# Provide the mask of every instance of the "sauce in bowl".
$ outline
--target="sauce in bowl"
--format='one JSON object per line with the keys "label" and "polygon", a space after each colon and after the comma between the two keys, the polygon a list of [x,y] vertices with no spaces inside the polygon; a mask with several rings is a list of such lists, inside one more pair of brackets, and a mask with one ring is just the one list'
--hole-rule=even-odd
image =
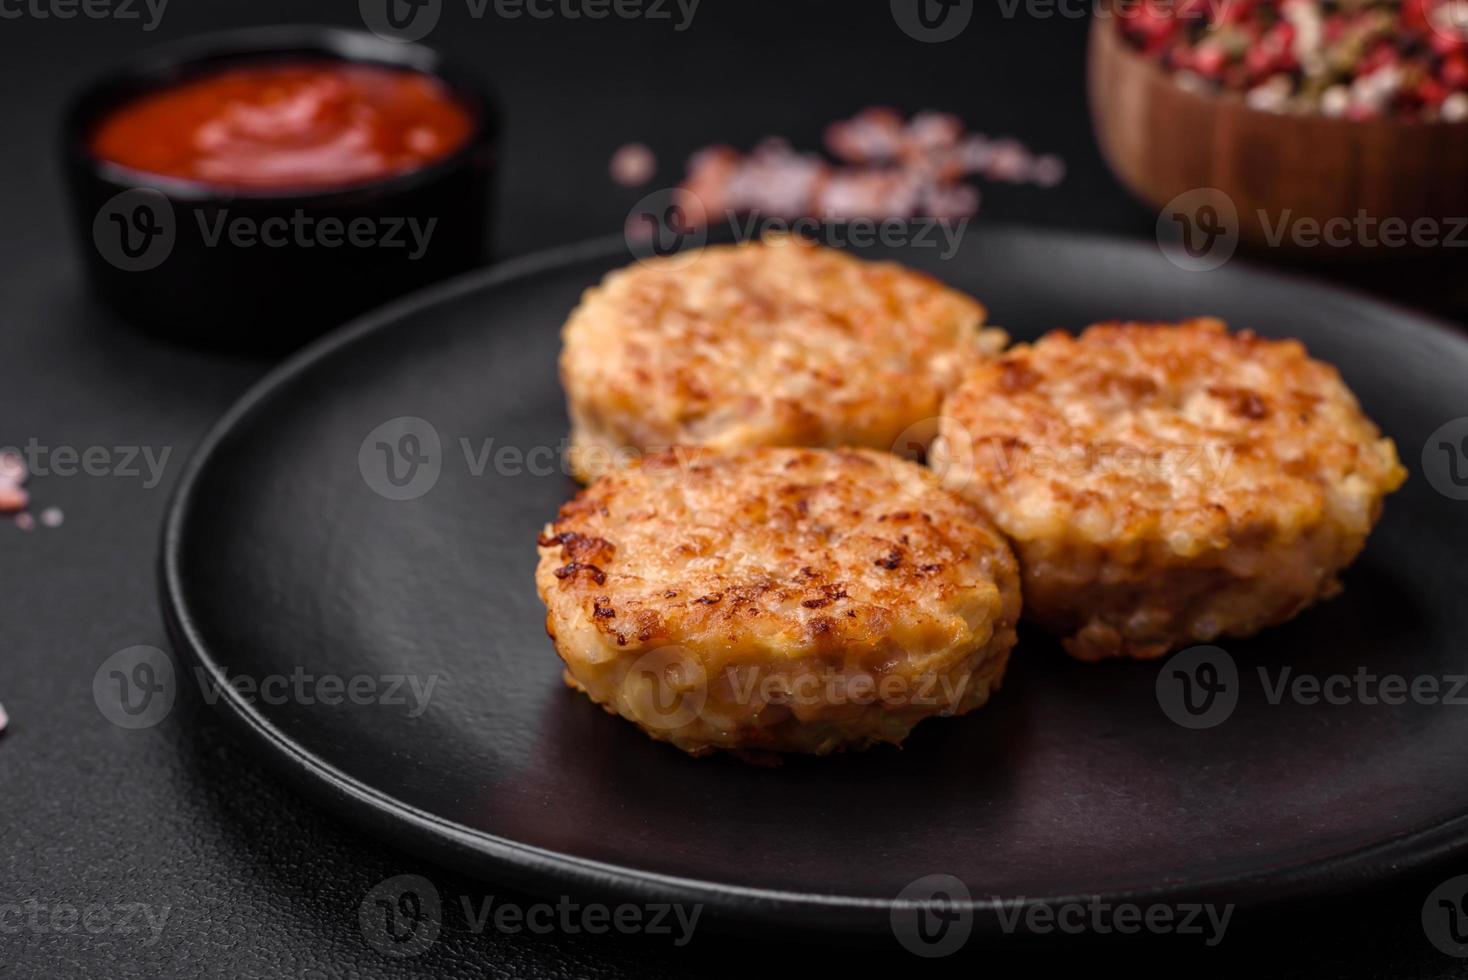
{"label": "sauce in bowl", "polygon": [[148,93],[112,111],[103,118],[88,142],[93,156],[134,170],[226,188],[281,191],[327,189],[385,178],[419,169],[453,154],[469,140],[476,122],[441,80],[416,71],[345,62],[251,64],[225,69]]}

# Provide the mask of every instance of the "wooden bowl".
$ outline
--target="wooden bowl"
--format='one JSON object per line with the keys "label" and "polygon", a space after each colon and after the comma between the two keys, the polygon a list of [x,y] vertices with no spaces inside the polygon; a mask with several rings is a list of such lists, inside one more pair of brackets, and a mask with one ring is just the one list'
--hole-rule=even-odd
{"label": "wooden bowl", "polygon": [[[1137,195],[1158,209],[1190,190],[1214,187],[1224,192],[1236,207],[1240,236],[1246,243],[1327,257],[1401,254],[1433,248],[1426,234],[1408,234],[1406,245],[1383,245],[1380,221],[1391,218],[1396,229],[1408,229],[1420,219],[1430,219],[1440,242],[1454,236],[1460,248],[1468,246],[1468,195],[1468,124],[1393,120],[1356,121],[1312,115],[1274,113],[1250,108],[1237,93],[1198,93],[1179,85],[1168,71],[1132,48],[1122,35],[1115,15],[1093,18],[1089,58],[1089,91],[1092,114],[1101,149],[1116,175]],[[1311,221],[1322,229],[1335,218],[1333,242],[1306,244]]]}

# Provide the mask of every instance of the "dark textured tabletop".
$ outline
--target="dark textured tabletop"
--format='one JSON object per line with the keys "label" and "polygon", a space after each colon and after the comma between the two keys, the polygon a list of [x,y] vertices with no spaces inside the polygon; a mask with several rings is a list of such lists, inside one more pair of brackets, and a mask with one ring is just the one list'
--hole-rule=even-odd
{"label": "dark textured tabletop", "polygon": [[[823,971],[936,969],[948,972],[1115,969],[1175,975],[1461,977],[1465,962],[1442,955],[1423,933],[1421,906],[1434,885],[1467,869],[1448,865],[1404,882],[1343,882],[1337,897],[1237,919],[1216,947],[1194,937],[1090,936],[919,961],[881,934],[865,944],[731,935],[703,922],[686,945],[673,936],[511,932],[462,914],[490,898],[525,905],[538,901],[421,861],[323,814],[276,779],[187,686],[163,723],[133,732],[108,721],[93,698],[93,676],[112,653],[136,645],[166,646],[154,579],[160,522],[184,461],[209,424],[269,365],[265,360],[172,347],[122,326],[88,297],[67,228],[55,145],[63,102],[89,74],[152,43],[221,28],[289,21],[362,26],[354,4],[274,0],[180,0],[86,5],[56,0],[2,0],[0,21],[0,444],[92,452],[97,465],[67,476],[60,462],[30,483],[37,507],[60,507],[64,524],[26,532],[0,520],[0,698],[12,720],[0,743],[0,976],[639,977],[764,974],[815,961]],[[638,192],[615,186],[606,175],[611,150],[630,139],[652,146],[670,183],[690,150],[719,141],[747,147],[768,133],[814,148],[825,123],[870,104],[953,110],[982,132],[1014,135],[1070,165],[1060,188],[987,187],[981,221],[998,219],[1150,237],[1155,216],[1124,193],[1105,170],[1090,136],[1084,93],[1085,20],[1064,4],[1005,17],[1006,4],[984,5],[958,42],[920,45],[896,28],[885,0],[703,0],[685,31],[659,19],[569,18],[577,3],[547,5],[551,18],[472,16],[475,5],[447,0],[431,43],[473,64],[498,87],[506,117],[494,232],[499,253],[508,256],[618,230]],[[360,915],[376,885],[404,873],[427,877],[446,908],[437,939],[413,957],[384,956]]]}

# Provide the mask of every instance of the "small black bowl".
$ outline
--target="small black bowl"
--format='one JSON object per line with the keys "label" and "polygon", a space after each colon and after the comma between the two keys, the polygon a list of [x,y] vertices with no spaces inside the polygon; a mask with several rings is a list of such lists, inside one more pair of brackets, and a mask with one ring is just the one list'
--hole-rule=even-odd
{"label": "small black bowl", "polygon": [[[389,299],[486,262],[490,180],[496,160],[497,115],[486,89],[426,47],[389,41],[367,33],[322,27],[284,27],[225,32],[158,49],[92,83],[72,104],[65,119],[64,154],[78,239],[95,291],[120,314],[142,328],[196,344],[288,349]],[[247,191],[143,172],[98,159],[88,146],[96,125],[109,112],[144,93],[238,64],[346,62],[417,70],[441,80],[474,121],[469,139],[453,154],[403,174],[325,189]]]}

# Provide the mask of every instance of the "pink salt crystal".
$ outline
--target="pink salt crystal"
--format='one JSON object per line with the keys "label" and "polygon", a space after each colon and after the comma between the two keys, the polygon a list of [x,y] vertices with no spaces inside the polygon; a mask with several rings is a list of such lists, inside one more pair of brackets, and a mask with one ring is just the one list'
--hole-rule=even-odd
{"label": "pink salt crystal", "polygon": [[824,180],[828,166],[815,155],[795,153],[783,140],[769,139],[761,142],[733,173],[728,188],[729,204],[736,211],[748,210],[774,217],[795,218],[811,212],[815,188]]}
{"label": "pink salt crystal", "polygon": [[34,530],[35,522],[33,516],[28,512],[23,511],[15,515],[14,522],[17,529],[28,532]]}
{"label": "pink salt crystal", "polygon": [[1021,143],[1012,139],[1003,139],[991,146],[991,153],[985,168],[985,176],[993,180],[1004,182],[1019,182],[1024,180],[1029,171],[1031,159],[1029,153]]}
{"label": "pink salt crystal", "polygon": [[906,127],[906,148],[920,152],[924,152],[955,146],[963,136],[963,123],[955,115],[935,112],[923,112],[913,117]]}
{"label": "pink salt crystal", "polygon": [[958,161],[964,173],[979,173],[985,170],[993,153],[993,144],[986,135],[978,134],[970,134],[957,147]]}
{"label": "pink salt crystal", "polygon": [[680,186],[701,200],[710,213],[721,213],[731,209],[730,194],[730,185],[741,164],[742,156],[730,146],[714,146],[695,153],[688,161],[688,174]]}
{"label": "pink salt crystal", "polygon": [[833,172],[822,191],[818,212],[823,219],[832,220],[900,218],[910,217],[916,212],[920,182],[901,170],[879,170],[845,169]]}
{"label": "pink salt crystal", "polygon": [[929,184],[923,188],[921,196],[921,209],[924,214],[943,220],[955,220],[974,216],[979,211],[980,195],[978,189],[966,184]]}
{"label": "pink salt crystal", "polygon": [[957,146],[935,149],[921,158],[907,163],[907,169],[924,179],[944,183],[951,183],[961,181],[966,173],[961,152]]}
{"label": "pink salt crystal", "polygon": [[845,162],[859,164],[897,159],[904,147],[905,125],[902,115],[887,107],[873,107],[861,111],[850,119],[834,123],[827,127],[825,137],[826,146],[834,156]]}
{"label": "pink salt crystal", "polygon": [[610,173],[614,182],[624,187],[636,187],[648,183],[656,173],[657,165],[656,157],[648,146],[640,143],[628,143],[620,147],[613,153],[610,163]]}
{"label": "pink salt crystal", "polygon": [[8,727],[9,719],[8,715],[4,708],[3,704],[0,704],[0,732],[4,732],[7,727]]}
{"label": "pink salt crystal", "polygon": [[27,491],[16,485],[8,483],[0,483],[0,513],[13,513],[24,510],[30,500]]}
{"label": "pink salt crystal", "polygon": [[39,516],[39,521],[44,527],[51,528],[56,528],[61,526],[64,521],[64,514],[60,508],[52,506],[44,509]]}
{"label": "pink salt crystal", "polygon": [[23,459],[19,454],[12,452],[0,453],[0,484],[20,485],[25,483],[28,477],[28,471]]}
{"label": "pink salt crystal", "polygon": [[826,127],[825,140],[830,153],[846,165],[833,165],[820,155],[796,152],[784,139],[768,138],[746,155],[728,147],[712,147],[690,158],[687,177],[680,186],[702,200],[710,218],[716,215],[752,214],[791,219],[807,216],[828,220],[910,218],[921,213],[942,219],[958,219],[978,212],[980,191],[962,182],[971,175],[1017,184],[1031,182],[1049,188],[1064,180],[1065,165],[1057,155],[1036,156],[1014,137],[992,140],[983,134],[966,132],[962,120],[949,113],[923,112],[908,120],[890,108],[874,107]]}
{"label": "pink salt crystal", "polygon": [[1056,186],[1063,181],[1065,174],[1065,165],[1062,159],[1053,155],[1043,155],[1034,159],[1031,168],[1031,178],[1035,184],[1047,188]]}

